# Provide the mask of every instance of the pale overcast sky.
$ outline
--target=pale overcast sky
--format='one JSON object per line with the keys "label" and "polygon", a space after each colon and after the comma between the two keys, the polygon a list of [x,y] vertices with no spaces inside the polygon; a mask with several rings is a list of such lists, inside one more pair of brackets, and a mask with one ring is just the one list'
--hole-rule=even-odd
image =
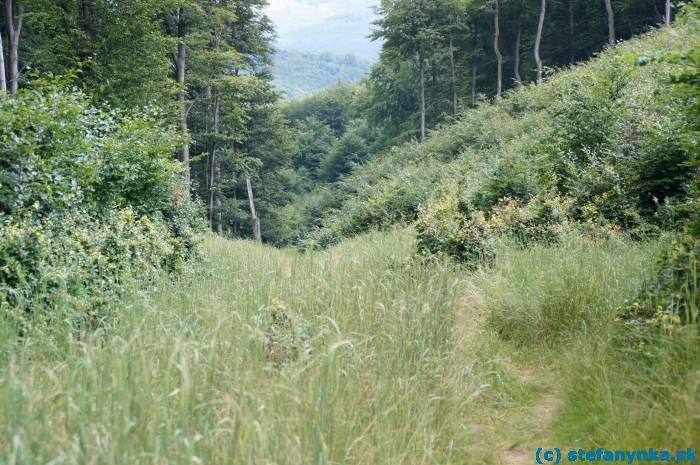
{"label": "pale overcast sky", "polygon": [[349,13],[360,13],[369,10],[371,6],[379,4],[379,0],[270,0],[268,14],[277,26],[278,34],[283,38],[286,34],[310,25],[320,24],[332,17]]}

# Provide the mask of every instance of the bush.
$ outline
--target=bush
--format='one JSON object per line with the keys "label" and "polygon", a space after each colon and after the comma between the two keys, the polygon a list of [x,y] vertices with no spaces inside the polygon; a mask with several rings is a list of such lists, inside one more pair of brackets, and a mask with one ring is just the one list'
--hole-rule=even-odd
{"label": "bush", "polygon": [[481,222],[470,217],[468,208],[457,196],[453,195],[447,197],[439,203],[420,207],[418,219],[415,226],[417,234],[417,248],[419,255],[426,257],[447,257],[465,265],[470,269],[475,269],[482,265],[488,266],[493,262],[494,256],[493,243],[486,229]]}
{"label": "bush", "polygon": [[108,321],[112,301],[132,285],[142,285],[163,272],[178,272],[194,253],[201,222],[200,208],[183,189],[179,166],[171,158],[178,137],[158,122],[158,113],[147,110],[136,116],[93,107],[83,94],[63,90],[60,82],[36,82],[32,88],[21,90],[16,98],[0,100],[0,313],[25,331],[35,325],[67,323],[76,328],[93,327]]}
{"label": "bush", "polygon": [[534,244],[541,243],[553,245],[559,242],[564,234],[567,215],[570,208],[570,201],[554,198],[547,198],[538,196],[523,206],[513,199],[505,198],[492,210],[488,223],[489,229],[495,233],[504,235],[513,239],[519,246],[524,247]]}
{"label": "bush", "polygon": [[623,324],[622,337],[625,342],[624,349],[648,355],[653,355],[649,350],[661,336],[673,336],[684,333],[690,332],[692,338],[700,335],[699,315],[700,311],[700,240],[684,235],[674,241],[670,247],[660,256],[655,269],[654,279],[647,284],[634,302],[629,302],[620,310],[619,319]]}
{"label": "bush", "polygon": [[181,270],[184,259],[180,242],[169,230],[165,223],[140,216],[130,209],[113,211],[96,222],[92,216],[81,212],[20,221],[6,221],[0,230],[0,307],[3,316],[7,317],[21,328],[67,323],[74,328],[90,328],[106,322],[110,318],[111,305],[126,289],[147,284],[163,271],[174,272]]}

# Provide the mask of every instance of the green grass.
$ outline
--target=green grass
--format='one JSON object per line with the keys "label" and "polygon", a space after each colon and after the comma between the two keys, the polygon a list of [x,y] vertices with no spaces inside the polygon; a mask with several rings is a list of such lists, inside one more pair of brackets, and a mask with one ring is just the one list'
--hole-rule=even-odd
{"label": "green grass", "polygon": [[[559,247],[524,250],[501,246],[496,269],[469,274],[451,265],[415,261],[413,235],[408,229],[363,236],[324,252],[300,253],[207,237],[204,246],[204,261],[178,283],[163,282],[155,291],[133,295],[118,304],[120,317],[113,327],[79,337],[30,336],[17,343],[6,333],[0,363],[0,464],[64,463],[69,464],[507,464],[508,449],[516,443],[532,451],[545,440],[580,446],[601,443],[604,433],[618,427],[609,444],[619,447],[655,439],[653,447],[687,442],[697,430],[697,356],[685,352],[683,389],[676,389],[679,356],[671,357],[644,379],[670,387],[665,390],[638,389],[638,396],[628,390],[632,378],[616,379],[617,369],[629,374],[630,364],[606,350],[605,333],[590,328],[606,326],[612,315],[608,310],[638,288],[655,245],[626,242],[594,244],[572,241]],[[627,418],[645,420],[661,418],[657,426],[619,428]],[[555,396],[561,400],[552,419],[543,412]],[[530,331],[558,337],[524,341]],[[660,432],[671,427],[688,433],[674,438]],[[612,398],[614,409],[605,407]]]}
{"label": "green grass", "polygon": [[[449,266],[426,267],[411,262],[413,240],[405,233],[367,236],[324,253],[306,254],[208,238],[205,245],[206,260],[187,280],[163,287],[153,295],[135,295],[120,305],[121,320],[111,330],[52,346],[45,340],[26,339],[0,368],[0,462],[13,464],[58,463],[202,463],[349,464],[460,463],[476,454],[467,420],[499,361],[455,364],[454,311],[463,296],[466,276]],[[281,361],[270,358],[271,309],[284,307],[294,326],[303,322],[310,327],[312,353]],[[292,331],[290,347],[274,347],[275,352],[291,351]]]}
{"label": "green grass", "polygon": [[650,265],[659,246],[652,242],[642,244],[620,239],[611,239],[595,242],[576,237],[567,237],[562,244],[555,246],[536,245],[524,250],[516,250],[511,246],[501,246],[495,271],[483,286],[489,297],[490,323],[504,339],[528,346],[549,345],[578,338],[591,339],[610,332],[615,316],[614,311],[624,304],[625,299],[634,297],[644,281],[650,277]]}

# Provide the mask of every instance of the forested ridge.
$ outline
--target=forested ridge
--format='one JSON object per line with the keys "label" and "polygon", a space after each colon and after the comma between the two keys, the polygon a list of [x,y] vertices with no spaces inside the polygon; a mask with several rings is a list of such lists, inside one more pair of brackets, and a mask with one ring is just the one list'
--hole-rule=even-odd
{"label": "forested ridge", "polygon": [[359,58],[352,54],[342,56],[325,53],[318,54],[299,52],[291,50],[282,50],[275,53],[273,57],[273,75],[276,88],[281,92],[283,97],[289,99],[299,99],[341,84],[354,84],[361,80],[368,72],[371,67],[371,61]]}
{"label": "forested ridge", "polygon": [[0,463],[287,463],[294,464],[531,463],[538,447],[683,450],[700,437],[700,345],[699,341],[700,165],[698,160],[700,9],[697,3],[647,0],[381,0],[371,38],[383,44],[379,60],[360,81],[287,100],[274,75],[344,75],[355,81],[363,64],[351,59],[314,58],[274,51],[275,27],[266,14],[267,0],[0,0]]}

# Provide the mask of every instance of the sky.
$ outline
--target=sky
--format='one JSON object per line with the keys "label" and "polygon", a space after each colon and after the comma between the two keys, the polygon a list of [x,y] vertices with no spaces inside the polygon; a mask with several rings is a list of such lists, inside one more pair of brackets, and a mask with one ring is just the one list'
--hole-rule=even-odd
{"label": "sky", "polygon": [[357,14],[367,17],[368,31],[371,14],[371,7],[379,4],[379,0],[270,0],[270,5],[267,11],[271,19],[275,22],[281,43],[293,33],[307,28],[323,24],[332,18],[352,14]]}

